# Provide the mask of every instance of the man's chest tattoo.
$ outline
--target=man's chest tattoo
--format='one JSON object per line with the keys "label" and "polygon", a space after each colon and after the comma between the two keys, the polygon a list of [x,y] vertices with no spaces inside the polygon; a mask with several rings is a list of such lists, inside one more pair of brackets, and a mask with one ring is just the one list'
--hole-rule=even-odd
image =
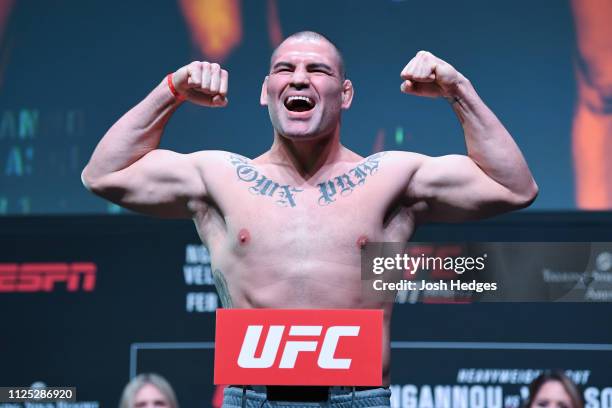
{"label": "man's chest tattoo", "polygon": [[[232,154],[228,158],[236,170],[236,174],[239,180],[249,185],[248,189],[251,194],[271,198],[280,206],[297,207],[296,195],[305,190],[286,184],[280,184],[267,177],[259,170],[245,157]],[[317,188],[320,195],[317,201],[320,206],[326,206],[336,201],[338,197],[344,197],[350,195],[356,188],[365,184],[367,178],[375,174],[379,167],[379,162],[386,152],[380,152],[368,157],[362,162],[342,174],[317,184]]]}
{"label": "man's chest tattoo", "polygon": [[230,162],[235,167],[237,176],[239,180],[250,185],[249,192],[255,195],[271,198],[279,205],[284,206],[296,207],[296,193],[302,192],[303,190],[286,184],[282,185],[268,178],[253,166],[247,158],[235,155],[230,155]]}
{"label": "man's chest tattoo", "polygon": [[341,198],[350,195],[354,189],[365,184],[367,177],[375,174],[378,169],[380,160],[384,156],[386,152],[381,152],[370,156],[363,162],[359,164],[345,173],[322,182],[317,185],[320,193],[318,200],[318,204],[322,206],[326,206],[336,201],[338,193]]}

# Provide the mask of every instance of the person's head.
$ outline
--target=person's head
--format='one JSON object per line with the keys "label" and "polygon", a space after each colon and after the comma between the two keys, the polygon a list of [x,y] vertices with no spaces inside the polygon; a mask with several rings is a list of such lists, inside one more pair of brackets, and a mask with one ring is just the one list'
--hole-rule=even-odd
{"label": "person's head", "polygon": [[529,386],[529,398],[526,404],[526,408],[583,408],[584,404],[580,393],[577,387],[570,378],[560,371],[550,371],[542,374],[535,379]]}
{"label": "person's head", "polygon": [[350,108],[353,95],[353,88],[351,82],[345,78],[343,58],[336,46],[323,35],[309,31],[302,31],[288,37],[276,48],[271,57],[270,70],[263,83],[260,102],[263,106],[267,105],[273,127],[279,135],[296,140],[307,140],[331,135],[340,123],[341,110]]}
{"label": "person's head", "polygon": [[171,386],[164,378],[159,375],[151,373],[141,374],[133,378],[124,388],[120,401],[119,408],[178,408],[177,400],[174,392]]}

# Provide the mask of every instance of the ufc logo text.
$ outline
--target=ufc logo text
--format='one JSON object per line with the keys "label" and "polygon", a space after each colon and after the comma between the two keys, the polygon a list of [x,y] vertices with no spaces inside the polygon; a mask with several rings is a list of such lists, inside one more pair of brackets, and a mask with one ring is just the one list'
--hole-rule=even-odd
{"label": "ufc logo text", "polygon": [[[246,335],[238,359],[238,365],[243,368],[268,368],[273,366],[282,338],[286,326],[270,326],[260,358],[255,356],[256,349],[264,326],[250,325],[247,329]],[[358,336],[360,326],[333,326],[328,328],[322,344],[317,363],[320,368],[327,369],[349,369],[351,362],[350,358],[341,359],[333,357],[341,336]],[[290,340],[285,343],[285,347],[278,368],[294,368],[299,352],[316,352],[318,341],[298,341]],[[323,326],[291,326],[289,330],[289,336],[320,336]]]}
{"label": "ufc logo text", "polygon": [[326,310],[218,309],[215,348],[215,384],[286,385],[363,385],[380,386],[382,381],[382,310]]}

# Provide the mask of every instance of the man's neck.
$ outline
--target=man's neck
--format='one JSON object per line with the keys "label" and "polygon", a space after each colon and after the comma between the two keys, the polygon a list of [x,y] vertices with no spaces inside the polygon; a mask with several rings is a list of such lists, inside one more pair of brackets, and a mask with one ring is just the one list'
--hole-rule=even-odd
{"label": "man's neck", "polygon": [[306,180],[317,174],[320,169],[326,165],[340,161],[343,155],[344,147],[340,144],[339,137],[339,127],[332,134],[312,140],[304,141],[298,141],[283,137],[276,132],[274,136],[274,141],[268,153],[268,160],[273,163],[290,165],[300,176]]}

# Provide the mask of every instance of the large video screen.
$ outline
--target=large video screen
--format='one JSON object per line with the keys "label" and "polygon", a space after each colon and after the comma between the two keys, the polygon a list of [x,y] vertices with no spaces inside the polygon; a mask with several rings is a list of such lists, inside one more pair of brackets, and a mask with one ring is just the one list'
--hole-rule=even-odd
{"label": "large video screen", "polygon": [[254,158],[270,148],[273,133],[267,110],[259,104],[260,92],[273,49],[289,34],[305,29],[319,31],[335,42],[344,55],[347,77],[351,79],[356,91],[352,107],[343,115],[341,139],[346,146],[364,156],[383,150],[408,150],[430,155],[465,154],[466,147],[460,123],[446,100],[410,96],[400,92],[400,71],[419,50],[427,50],[453,65],[471,81],[478,93],[509,130],[525,156],[539,186],[541,194],[529,210],[612,209],[611,149],[612,30],[609,24],[612,7],[604,2],[546,0],[501,2],[475,0],[467,2],[375,1],[188,1],[120,2],[67,0],[52,2],[5,0],[0,5],[0,214],[117,213],[127,212],[85,191],[79,176],[99,140],[118,118],[142,99],[170,73],[192,61],[219,62],[229,73],[229,106],[220,110],[185,104],[174,114],[164,132],[161,147],[184,153],[200,150],[225,150]]}

